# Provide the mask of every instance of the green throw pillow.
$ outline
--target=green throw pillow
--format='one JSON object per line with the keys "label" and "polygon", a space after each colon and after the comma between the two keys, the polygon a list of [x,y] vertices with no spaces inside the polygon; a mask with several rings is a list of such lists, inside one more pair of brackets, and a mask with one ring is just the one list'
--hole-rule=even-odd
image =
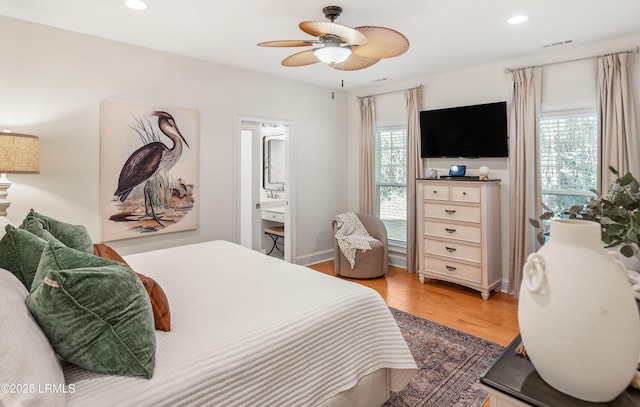
{"label": "green throw pillow", "polygon": [[[56,239],[46,242],[43,246],[43,251],[32,282],[30,291],[33,292],[42,282],[48,271],[52,270],[68,270],[81,269],[89,267],[99,267],[115,265],[123,263],[101,257],[68,247]],[[128,268],[133,272],[127,265]]]}
{"label": "green throw pillow", "polygon": [[27,306],[58,354],[71,363],[98,373],[151,378],[155,365],[155,332],[153,312],[147,292],[135,273],[125,264],[105,259],[55,243],[48,243],[43,252],[35,281],[31,292],[26,301]]}
{"label": "green throw pillow", "polygon": [[7,225],[5,228],[5,234],[0,241],[0,267],[8,270],[16,276],[29,291],[38,267],[42,252],[48,242],[42,239],[26,230]]}
{"label": "green throw pillow", "polygon": [[19,227],[26,229],[49,242],[52,236],[67,246],[89,253],[93,253],[93,242],[88,232],[84,226],[80,225],[73,225],[41,214],[31,209]]}
{"label": "green throw pillow", "polygon": [[25,218],[19,227],[20,229],[24,229],[44,240],[48,242],[54,242],[64,244],[48,231],[44,226],[35,216],[31,216],[31,211]]}

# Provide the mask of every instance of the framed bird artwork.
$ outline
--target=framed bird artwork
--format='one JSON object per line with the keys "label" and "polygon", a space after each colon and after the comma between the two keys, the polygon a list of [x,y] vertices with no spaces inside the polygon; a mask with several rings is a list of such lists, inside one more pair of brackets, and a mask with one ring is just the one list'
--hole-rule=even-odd
{"label": "framed bird artwork", "polygon": [[198,225],[199,165],[199,118],[197,110],[146,105],[120,101],[110,100],[101,102],[100,167],[101,236],[103,241],[108,241],[196,229]]}

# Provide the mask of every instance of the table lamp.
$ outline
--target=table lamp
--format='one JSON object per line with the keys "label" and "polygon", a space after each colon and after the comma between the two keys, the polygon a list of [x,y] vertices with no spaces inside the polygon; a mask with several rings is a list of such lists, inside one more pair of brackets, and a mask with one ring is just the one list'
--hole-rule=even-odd
{"label": "table lamp", "polygon": [[7,179],[6,174],[9,173],[21,174],[26,173],[39,173],[39,160],[38,137],[30,135],[6,132],[0,134],[0,216],[6,216],[10,201],[6,200],[8,193],[7,191],[12,183]]}

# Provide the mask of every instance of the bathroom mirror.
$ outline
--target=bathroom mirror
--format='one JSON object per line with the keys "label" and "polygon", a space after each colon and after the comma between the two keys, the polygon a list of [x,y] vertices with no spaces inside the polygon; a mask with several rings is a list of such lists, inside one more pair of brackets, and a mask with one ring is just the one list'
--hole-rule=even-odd
{"label": "bathroom mirror", "polygon": [[266,190],[272,190],[283,191],[285,183],[284,175],[285,175],[285,135],[274,135],[272,136],[265,136],[263,139],[263,188]]}

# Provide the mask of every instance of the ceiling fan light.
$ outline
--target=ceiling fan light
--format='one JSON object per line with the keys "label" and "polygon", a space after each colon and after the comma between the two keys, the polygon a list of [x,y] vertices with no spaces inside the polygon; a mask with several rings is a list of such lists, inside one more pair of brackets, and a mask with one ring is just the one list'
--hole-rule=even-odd
{"label": "ceiling fan light", "polygon": [[314,50],[315,56],[322,62],[329,64],[335,64],[343,62],[350,56],[351,52],[351,47],[333,46],[326,44],[324,47],[318,48]]}
{"label": "ceiling fan light", "polygon": [[528,20],[528,16],[524,15],[516,15],[507,20],[508,24],[515,25],[520,24]]}
{"label": "ceiling fan light", "polygon": [[140,0],[125,0],[125,5],[130,8],[136,10],[145,10],[149,7],[148,6],[144,1]]}

